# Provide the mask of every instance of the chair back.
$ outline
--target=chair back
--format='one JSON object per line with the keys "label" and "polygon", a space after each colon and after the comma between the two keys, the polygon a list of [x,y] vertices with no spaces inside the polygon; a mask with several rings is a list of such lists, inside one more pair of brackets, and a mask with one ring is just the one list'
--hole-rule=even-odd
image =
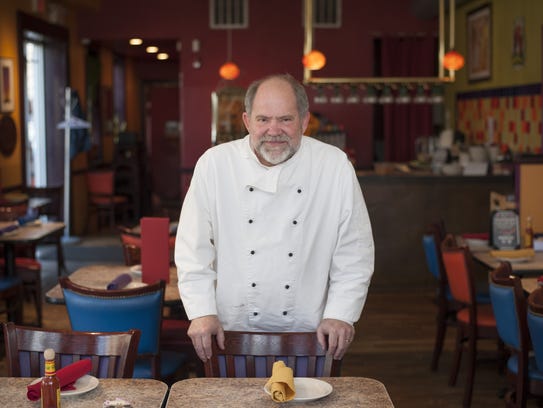
{"label": "chair back", "polygon": [[442,261],[440,244],[441,242],[439,232],[434,225],[431,225],[423,235],[422,241],[428,269],[437,281],[442,281],[447,282],[447,280]]}
{"label": "chair back", "polygon": [[468,248],[458,246],[453,235],[447,234],[441,245],[442,259],[448,282],[451,293],[454,299],[466,305],[470,305],[475,304],[475,287],[473,273],[472,259]]}
{"label": "chair back", "polygon": [[523,291],[522,285],[519,277],[512,275],[512,270],[510,262],[501,262],[499,266],[490,273],[489,290],[492,306],[496,322],[498,333],[504,344],[517,351],[529,349],[529,337],[526,318],[526,300]]}
{"label": "chair back", "polygon": [[527,302],[528,303],[527,320],[528,327],[536,362],[537,368],[538,370],[543,372],[543,287],[539,287],[529,295]]}
{"label": "chair back", "polygon": [[138,356],[150,359],[154,378],[159,378],[160,368],[159,353],[160,339],[165,282],[161,281],[149,285],[131,289],[112,290],[87,288],[74,283],[67,277],[61,277],[59,282],[62,289],[72,329],[83,331],[124,331],[130,329],[139,329],[141,333],[138,349]]}
{"label": "chair back", "polygon": [[43,353],[46,348],[54,348],[57,368],[61,368],[82,359],[90,359],[92,364],[91,375],[101,378],[132,378],[140,334],[139,330],[129,330],[125,332],[84,332],[61,330],[47,330],[39,328],[18,326],[11,322],[3,324],[6,355],[7,375],[13,377],[39,377],[43,375],[44,369],[44,362]]}
{"label": "chair back", "polygon": [[110,170],[106,171],[89,171],[87,174],[87,183],[88,191],[90,195],[105,196],[114,196],[114,171]]}
{"label": "chair back", "polygon": [[271,377],[273,362],[283,360],[285,364],[293,369],[295,377],[311,377],[340,376],[341,360],[335,360],[319,345],[316,333],[312,332],[283,332],[279,333],[265,332],[253,332],[225,331],[225,350],[219,349],[215,338],[212,342],[213,356],[204,365],[206,377]]}

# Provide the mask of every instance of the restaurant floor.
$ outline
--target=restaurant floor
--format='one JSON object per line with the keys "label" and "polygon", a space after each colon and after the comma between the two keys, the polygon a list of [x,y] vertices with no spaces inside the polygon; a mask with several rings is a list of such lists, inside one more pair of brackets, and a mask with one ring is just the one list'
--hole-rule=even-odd
{"label": "restaurant floor", "polygon": [[[454,388],[447,385],[452,358],[454,335],[452,331],[448,332],[438,371],[433,373],[429,368],[434,338],[434,306],[431,299],[432,292],[431,288],[412,289],[372,287],[361,320],[357,323],[355,339],[343,362],[342,375],[371,377],[384,383],[396,407],[417,408],[456,408],[461,406],[463,392],[465,363],[462,367],[457,384]],[[505,376],[499,373],[495,359],[497,350],[495,342],[480,342],[479,348],[481,355],[477,365],[472,407],[504,407],[502,396],[506,382]],[[66,259],[69,272],[89,263],[122,263],[121,247],[117,237],[104,235],[84,238],[76,248],[66,248]],[[65,306],[44,304],[44,316],[43,327],[48,328],[70,328]],[[45,292],[56,283],[57,276],[55,257],[44,250],[41,259],[43,271],[43,286]],[[0,376],[6,376],[4,352],[0,350]],[[25,307],[25,318],[30,321],[34,317],[32,305],[28,303]],[[530,400],[527,407],[538,407],[536,400]]]}

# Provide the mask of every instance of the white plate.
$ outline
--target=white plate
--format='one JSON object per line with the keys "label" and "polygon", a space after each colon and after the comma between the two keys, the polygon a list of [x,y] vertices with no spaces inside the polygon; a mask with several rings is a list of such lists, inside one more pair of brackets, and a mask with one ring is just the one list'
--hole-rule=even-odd
{"label": "white plate", "polygon": [[135,265],[134,265],[129,268],[131,272],[135,275],[141,275],[142,271],[141,269],[141,265],[139,264]]}
{"label": "white plate", "polygon": [[[61,391],[61,396],[67,396],[76,395],[88,392],[92,390],[98,386],[99,381],[96,377],[89,375],[84,375],[77,380],[74,384],[75,389],[69,390]],[[43,378],[39,378],[31,382],[32,385],[38,382]]]}
{"label": "white plate", "polygon": [[495,258],[501,261],[506,261],[512,263],[512,264],[517,263],[529,262],[529,261],[533,260],[533,257],[518,257],[514,258],[500,257]]}
{"label": "white plate", "polygon": [[[324,381],[315,378],[295,377],[294,380],[294,384],[296,393],[294,399],[291,401],[302,401],[307,402],[317,400],[325,397],[331,393],[333,389],[332,385]],[[271,395],[269,388],[265,386],[264,391],[269,395]]]}

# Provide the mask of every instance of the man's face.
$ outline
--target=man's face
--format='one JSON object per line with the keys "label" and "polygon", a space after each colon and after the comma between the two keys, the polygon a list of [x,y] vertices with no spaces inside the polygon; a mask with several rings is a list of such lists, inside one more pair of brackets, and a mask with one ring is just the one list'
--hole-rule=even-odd
{"label": "man's face", "polygon": [[261,84],[255,96],[250,117],[245,111],[242,117],[246,127],[250,134],[250,145],[262,164],[268,166],[273,166],[288,160],[299,148],[302,136],[308,124],[309,118],[309,112],[302,119],[298,113],[294,91],[287,82],[275,78]]}

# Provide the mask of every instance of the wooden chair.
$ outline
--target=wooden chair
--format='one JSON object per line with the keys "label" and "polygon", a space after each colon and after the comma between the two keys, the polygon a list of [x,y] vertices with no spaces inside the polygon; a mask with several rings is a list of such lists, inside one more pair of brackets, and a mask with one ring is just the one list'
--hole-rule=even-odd
{"label": "wooden chair", "polygon": [[535,359],[529,356],[531,345],[527,323],[527,310],[526,297],[519,277],[512,274],[511,263],[502,261],[499,266],[490,273],[489,287],[493,310],[496,321],[498,333],[504,344],[511,352],[511,356],[507,362],[507,372],[510,384],[510,388],[506,396],[506,406],[511,407],[526,407],[528,391],[528,381],[532,375],[529,376],[529,367],[535,367]]}
{"label": "wooden chair", "polygon": [[225,350],[220,350],[214,337],[212,343],[212,358],[204,363],[206,377],[271,377],[273,363],[278,360],[284,360],[286,365],[292,368],[295,376],[304,377],[321,377],[330,376],[335,377],[340,375],[341,360],[335,360],[318,344],[316,332],[283,332],[282,333],[225,331]]}
{"label": "wooden chair", "polygon": [[[123,254],[126,265],[133,265],[141,263],[141,234],[133,231],[130,227],[119,226],[118,229],[120,233],[120,237],[123,248]],[[170,264],[175,266],[174,256],[175,242],[176,236],[171,234],[169,239],[170,257]]]}
{"label": "wooden chair", "polygon": [[475,282],[473,274],[473,261],[468,248],[458,246],[453,235],[448,233],[441,245],[443,262],[452,296],[458,302],[462,305],[456,315],[457,325],[457,332],[454,359],[450,377],[449,385],[456,385],[463,349],[467,346],[468,359],[467,372],[463,401],[463,407],[469,407],[471,403],[475,372],[475,366],[477,355],[477,341],[483,339],[498,339],[499,350],[503,353],[503,344],[499,338],[496,326],[496,321],[490,304],[477,304]]}
{"label": "wooden chair", "polygon": [[103,171],[88,171],[87,176],[88,198],[89,214],[96,213],[98,229],[100,228],[102,218],[107,218],[111,231],[115,226],[115,217],[116,211],[121,211],[124,218],[131,207],[126,196],[115,194],[115,175],[113,170],[107,170]]}
{"label": "wooden chair", "polygon": [[129,330],[125,332],[78,332],[63,330],[49,330],[20,326],[19,327],[11,322],[3,324],[7,367],[7,375],[13,377],[39,377],[43,375],[43,351],[47,348],[53,348],[56,353],[56,365],[58,369],[85,358],[90,358],[92,363],[91,375],[101,378],[131,378],[137,353],[137,349],[140,336],[140,330]]}
{"label": "wooden chair", "polygon": [[123,331],[133,327],[141,331],[141,335],[134,372],[134,378],[144,378],[167,379],[172,378],[179,369],[183,367],[186,361],[186,355],[178,351],[162,350],[160,346],[160,340],[165,282],[161,281],[145,286],[132,289],[110,290],[103,290],[84,287],[73,282],[67,277],[60,277],[59,282],[62,288],[72,329],[82,331]]}
{"label": "wooden chair", "polygon": [[[44,215],[47,216],[48,221],[61,221],[64,219],[63,206],[63,186],[38,187],[33,187],[27,186],[24,190],[30,199],[39,199],[43,198],[51,201],[38,209],[40,215]],[[62,241],[63,231],[59,230],[58,232],[41,240],[38,244],[38,246],[51,245],[55,246],[57,253],[57,272],[58,276],[61,276],[62,272],[68,272],[65,263]]]}

